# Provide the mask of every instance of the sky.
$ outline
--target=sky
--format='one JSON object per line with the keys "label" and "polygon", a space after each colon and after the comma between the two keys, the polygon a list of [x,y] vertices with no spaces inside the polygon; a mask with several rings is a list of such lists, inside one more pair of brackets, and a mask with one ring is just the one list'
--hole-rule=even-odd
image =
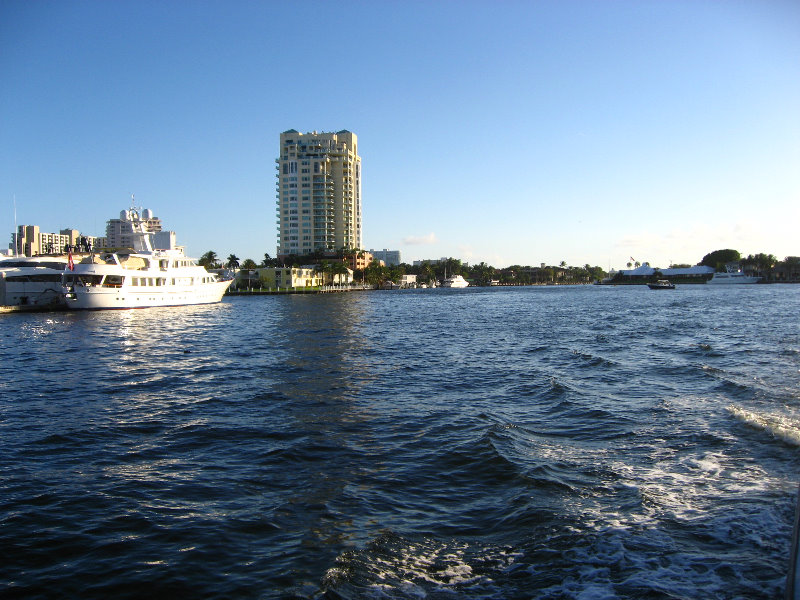
{"label": "sky", "polygon": [[362,166],[363,248],[401,250],[403,262],[448,257],[496,266],[560,264],[623,268],[631,259],[657,266],[698,262],[710,251],[731,247],[745,254],[800,255],[800,2],[793,0],[338,1],[148,1],[0,0],[0,243],[11,243],[15,223],[39,225],[46,232],[75,227],[87,235],[104,236],[106,222],[132,203],[152,210],[193,257],[209,251],[257,261],[276,253],[276,169],[281,131],[352,131],[357,135]]}

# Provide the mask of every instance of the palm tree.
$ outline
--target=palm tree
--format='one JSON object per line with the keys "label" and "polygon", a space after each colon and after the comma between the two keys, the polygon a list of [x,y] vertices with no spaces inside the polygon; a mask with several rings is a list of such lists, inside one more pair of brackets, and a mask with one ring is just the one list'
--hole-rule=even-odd
{"label": "palm tree", "polygon": [[331,264],[331,271],[332,279],[335,279],[340,285],[342,282],[342,275],[346,275],[348,272],[348,268],[344,262],[336,261]]}
{"label": "palm tree", "polygon": [[258,266],[255,262],[255,261],[249,258],[244,260],[241,266],[242,270],[253,270],[257,268]]}
{"label": "palm tree", "polygon": [[483,286],[489,286],[493,277],[495,269],[484,262],[482,262],[472,268],[472,277],[476,285]]}
{"label": "palm tree", "polygon": [[348,261],[358,254],[358,249],[354,247],[345,246],[340,249],[340,254],[343,259],[348,259]]}
{"label": "palm tree", "polygon": [[227,257],[227,262],[226,264],[227,268],[232,269],[234,270],[238,268],[240,263],[238,257],[237,258],[235,254],[230,254],[228,258]]}
{"label": "palm tree", "polygon": [[[460,259],[456,259],[452,257],[448,257],[443,263],[444,271],[443,275],[440,279],[445,279],[452,276],[459,275],[463,275],[462,270],[462,264]],[[438,263],[437,267],[442,266],[442,263]]]}
{"label": "palm tree", "polygon": [[326,275],[332,271],[332,266],[328,261],[323,259],[316,265],[314,269],[315,273],[321,274],[322,278],[322,286],[326,285]]}
{"label": "palm tree", "polygon": [[271,258],[269,253],[264,253],[264,258],[261,264],[261,266],[266,267],[273,266],[273,259]]}
{"label": "palm tree", "polygon": [[774,255],[770,254],[759,253],[754,256],[748,256],[748,259],[756,266],[759,275],[768,280],[774,267],[778,261]]}
{"label": "palm tree", "polygon": [[388,271],[387,267],[383,266],[382,267],[378,261],[374,261],[365,268],[364,275],[366,282],[372,285],[379,285],[385,281],[387,277]]}
{"label": "palm tree", "polygon": [[395,283],[399,283],[404,274],[404,269],[399,265],[393,265],[387,268],[388,274],[388,279]]}
{"label": "palm tree", "polygon": [[434,270],[429,261],[424,261],[419,270],[419,275],[421,283],[429,284],[435,279],[435,275]]}
{"label": "palm tree", "polygon": [[213,251],[209,251],[204,254],[201,257],[198,261],[198,264],[206,268],[216,268],[217,264],[217,254]]}

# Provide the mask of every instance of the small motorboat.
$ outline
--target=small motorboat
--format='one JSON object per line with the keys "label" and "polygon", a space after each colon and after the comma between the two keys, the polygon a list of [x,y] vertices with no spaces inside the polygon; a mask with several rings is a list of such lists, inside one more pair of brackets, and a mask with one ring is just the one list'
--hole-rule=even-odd
{"label": "small motorboat", "polygon": [[659,280],[655,282],[651,282],[647,284],[650,289],[658,290],[659,289],[675,289],[675,285],[668,280]]}

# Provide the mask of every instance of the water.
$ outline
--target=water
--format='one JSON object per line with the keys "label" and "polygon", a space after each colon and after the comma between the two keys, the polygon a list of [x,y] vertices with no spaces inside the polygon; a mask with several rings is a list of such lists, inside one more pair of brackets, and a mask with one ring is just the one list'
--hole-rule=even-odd
{"label": "water", "polygon": [[0,403],[0,593],[3,597],[402,598],[602,599],[607,598],[776,598],[784,588],[800,462],[800,286],[680,287],[674,291],[596,287],[432,290],[311,296],[232,298],[213,306],[109,312],[4,315],[0,321],[3,387]]}

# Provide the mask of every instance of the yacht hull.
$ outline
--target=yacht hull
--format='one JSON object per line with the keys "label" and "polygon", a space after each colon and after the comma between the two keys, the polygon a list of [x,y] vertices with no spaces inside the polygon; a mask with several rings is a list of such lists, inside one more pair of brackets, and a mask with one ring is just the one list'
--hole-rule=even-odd
{"label": "yacht hull", "polygon": [[760,281],[761,277],[753,276],[749,276],[742,273],[715,273],[713,277],[706,283],[709,285],[739,285],[754,284]]}
{"label": "yacht hull", "polygon": [[129,286],[116,289],[99,287],[72,287],[66,294],[66,305],[69,309],[84,310],[127,309],[141,308],[207,304],[220,302],[231,281],[217,281],[193,287],[165,287],[161,289],[146,289]]}

